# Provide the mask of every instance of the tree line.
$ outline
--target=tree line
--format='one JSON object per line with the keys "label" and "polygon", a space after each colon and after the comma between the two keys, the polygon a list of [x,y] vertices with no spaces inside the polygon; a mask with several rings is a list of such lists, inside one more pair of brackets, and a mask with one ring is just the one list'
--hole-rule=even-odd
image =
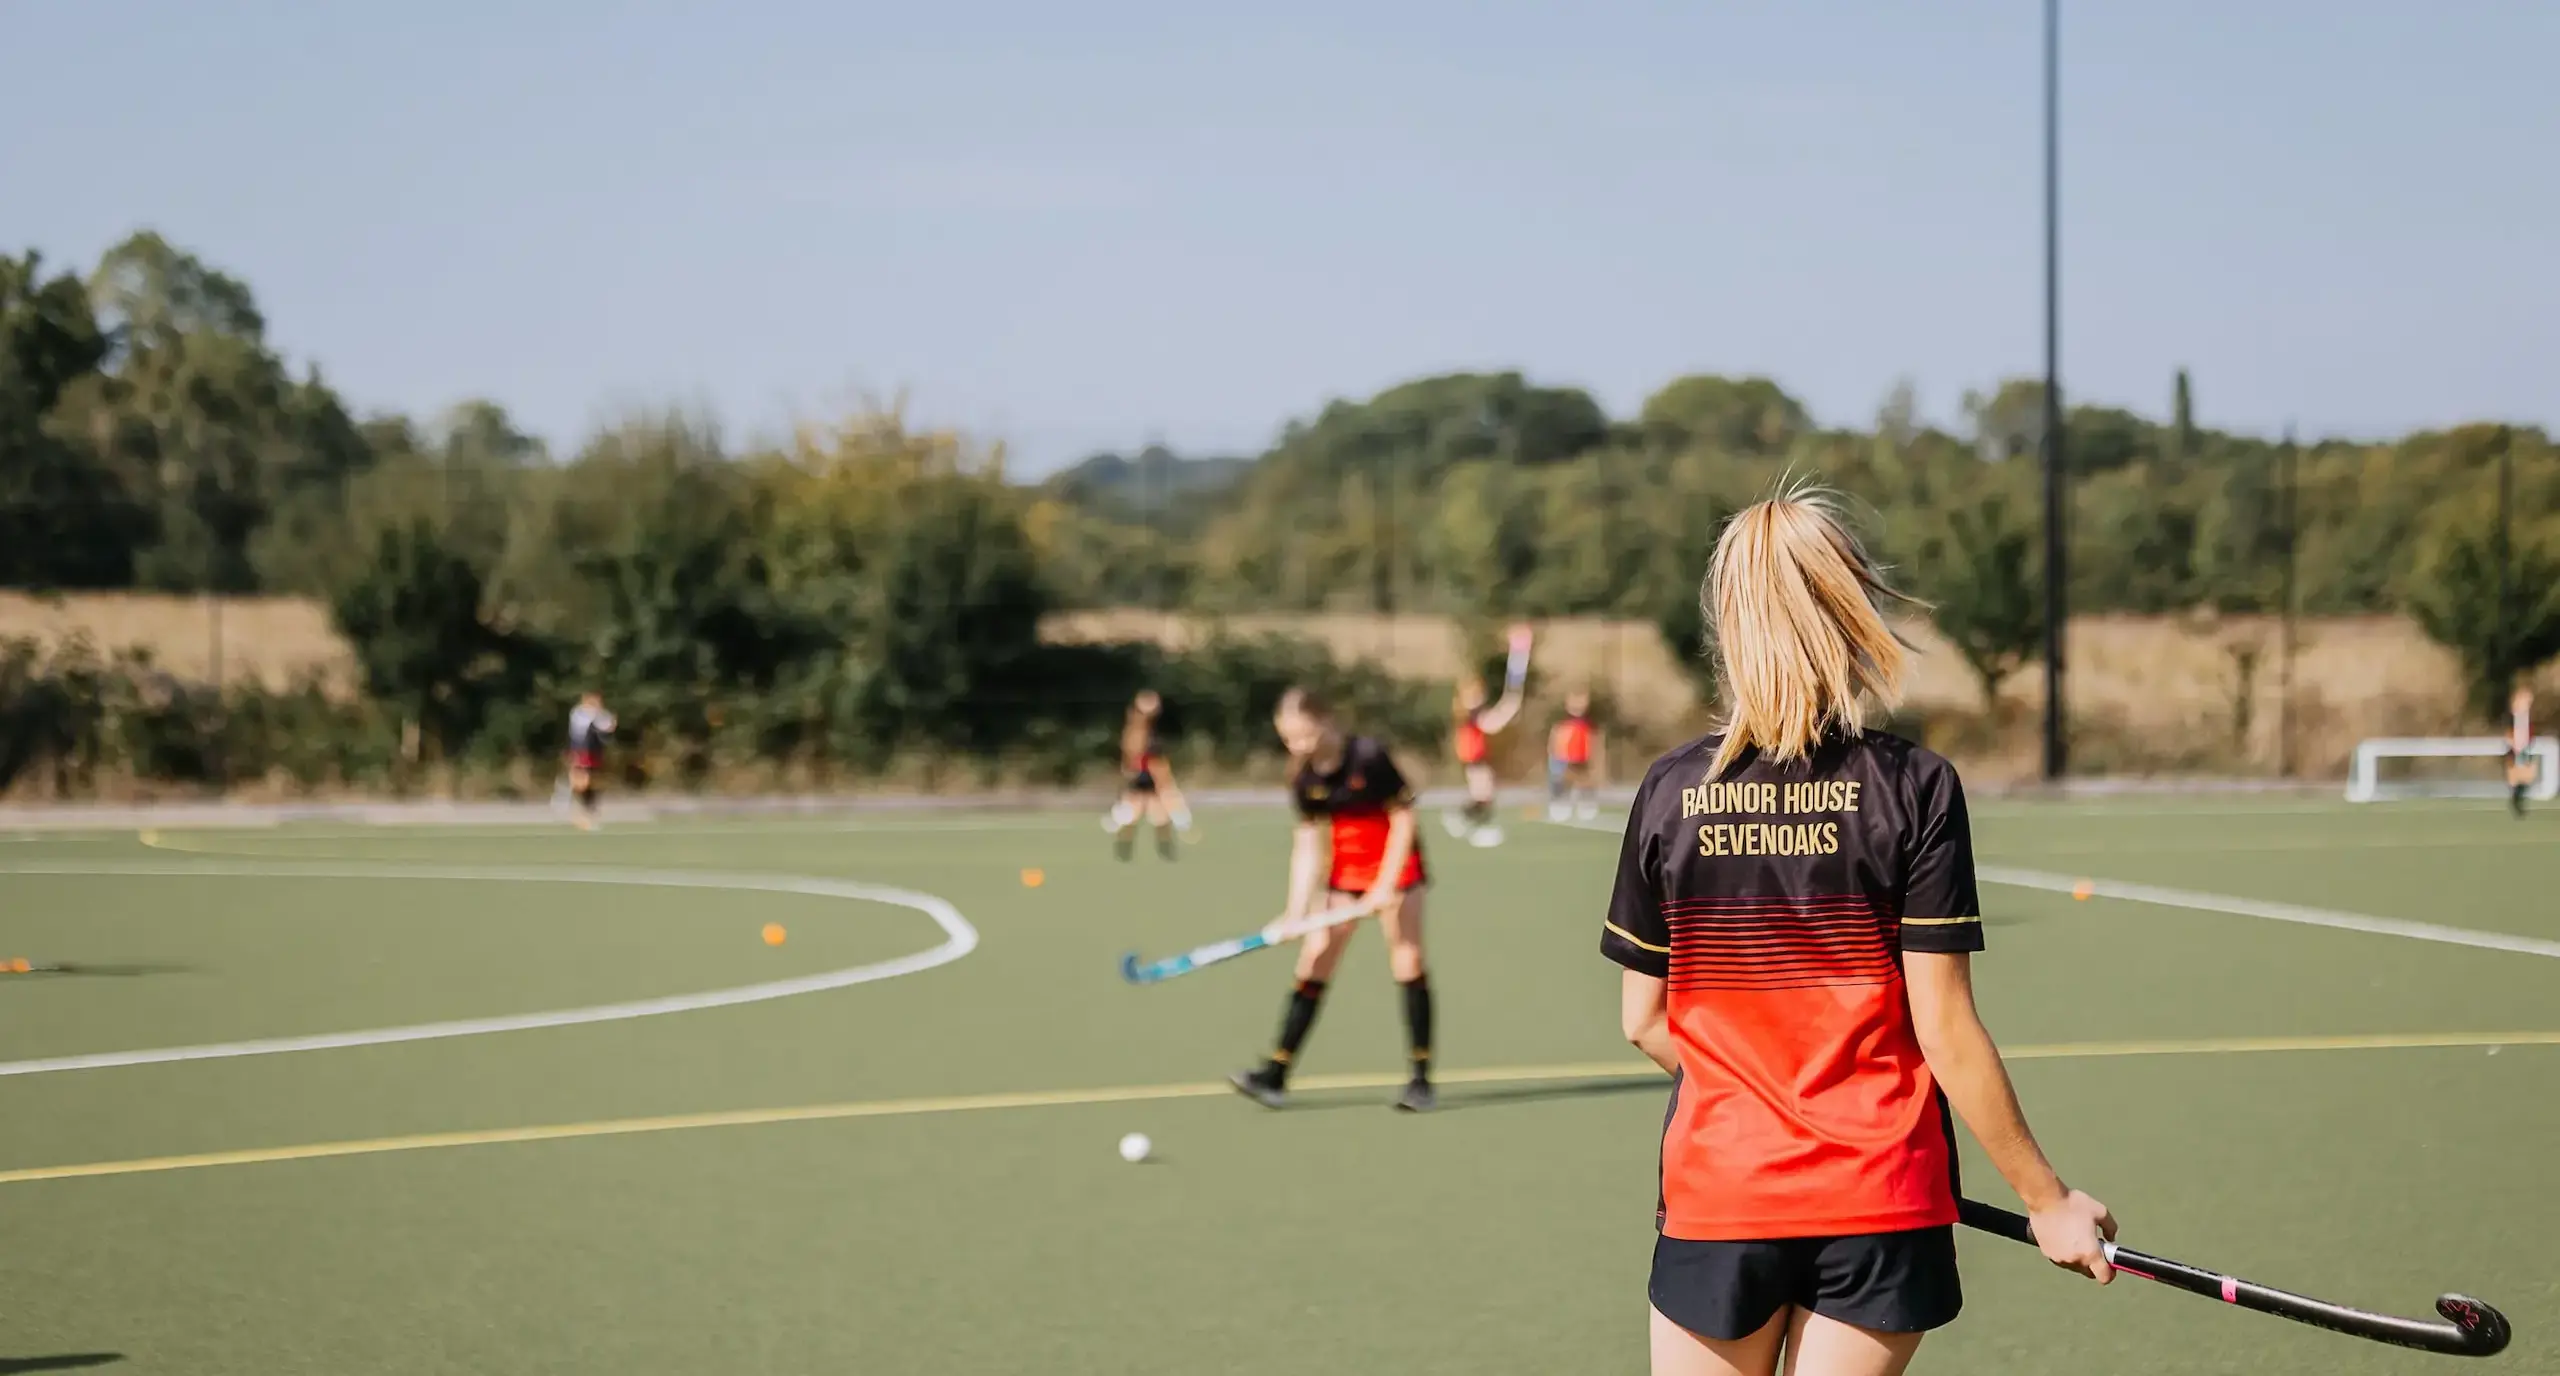
{"label": "tree line", "polygon": [[[700,779],[732,762],[875,773],[906,757],[1029,761],[1057,773],[1106,757],[1116,707],[1141,682],[1182,683],[1203,751],[1260,750],[1266,699],[1293,673],[1333,679],[1399,733],[1433,735],[1437,693],[1287,642],[1218,643],[1194,653],[1043,643],[1041,619],[1062,608],[1140,605],[1203,611],[1386,608],[1443,612],[1486,630],[1512,618],[1588,614],[1645,618],[1697,663],[1696,580],[1722,518],[1791,477],[1823,480],[1861,503],[1876,544],[1989,687],[2034,656],[2040,567],[2034,461],[2042,393],[2027,381],[1967,397],[1956,430],[1927,425],[1904,387],[1862,428],[1827,428],[1767,378],[1680,377],[1621,419],[1583,392],[1498,373],[1426,377],[1292,421],[1263,454],[1215,459],[1102,455],[1034,485],[1011,480],[1002,450],[877,409],[742,447],[682,410],[627,415],[559,454],[483,400],[428,418],[354,411],[317,368],[283,358],[247,285],[155,234],[141,233],[79,273],[30,253],[0,259],[0,586],[305,594],[326,602],[361,666],[363,702],[292,699],[353,743],[319,763],[281,763],[226,723],[277,719],[277,703],[238,707],[183,684],[89,693],[82,717],[70,685],[149,675],[148,666],[14,648],[0,659],[0,719],[51,711],[39,726],[0,724],[0,759],[95,761],[145,717],[190,702],[162,753],[228,779],[253,766],[332,777],[472,760],[490,769],[550,752],[561,700],[588,685],[616,696],[657,774]],[[2077,610],[2405,611],[2462,655],[2484,708],[2505,678],[2560,653],[2560,476],[2542,432],[2483,424],[2377,442],[2276,443],[2199,424],[2184,376],[2165,421],[2107,407],[2070,407],[2072,602]],[[2507,520],[2499,520],[2501,455],[2514,473]]]}
{"label": "tree line", "polygon": [[[1248,464],[1222,468],[1218,489],[1138,481],[1143,464],[1073,470],[1051,485],[1077,496],[1092,528],[1058,551],[1053,570],[1070,597],[1096,604],[1165,603],[1208,610],[1424,608],[1486,625],[1519,616],[1602,615],[1651,619],[1698,670],[1697,582],[1716,533],[1732,511],[1797,479],[1826,483],[1854,500],[1873,546],[1974,670],[1986,693],[2040,653],[2042,384],[2015,380],[1964,398],[1960,432],[1921,423],[1909,388],[1897,386],[1866,429],[1824,428],[1772,380],[1690,375],[1665,384],[1632,419],[1611,419],[1588,393],[1503,374],[1432,377],[1325,407]],[[2560,655],[2560,463],[2541,429],[2484,423],[2372,442],[2322,438],[2298,444],[2218,430],[2196,421],[2190,380],[2177,373],[2166,420],[2099,405],[2066,409],[2068,596],[2074,613],[2408,614],[2463,661],[2476,708],[2492,714],[2511,679]]]}

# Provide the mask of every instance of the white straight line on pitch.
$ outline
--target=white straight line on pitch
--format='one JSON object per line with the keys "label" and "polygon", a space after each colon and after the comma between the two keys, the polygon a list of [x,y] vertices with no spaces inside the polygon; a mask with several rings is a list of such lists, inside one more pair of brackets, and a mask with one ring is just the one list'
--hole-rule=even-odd
{"label": "white straight line on pitch", "polygon": [[[2516,935],[2123,881],[2091,878],[2004,866],[1981,866],[1976,875],[1984,883],[2069,894],[2085,889],[2092,896],[2153,905],[2202,911],[2535,956],[2560,958],[2560,942]],[[1597,822],[1568,821],[1558,824],[1615,835],[1620,829]]]}
{"label": "white straight line on pitch", "polygon": [[2560,957],[2560,942],[2515,935],[2123,881],[2085,878],[2002,866],[1985,866],[1976,871],[1983,882],[2068,894],[2085,886],[2090,895],[2126,901],[2203,911],[2536,956]]}
{"label": "white straight line on pitch", "polygon": [[0,1077],[392,1044],[617,1021],[753,1003],[863,984],[928,970],[958,960],[977,948],[980,934],[951,903],[937,896],[904,889],[806,876],[698,871],[633,871],[563,867],[473,867],[217,862],[193,864],[25,862],[0,867],[0,873],[83,876],[300,878],[563,883],[784,893],[892,905],[925,913],[946,935],[940,944],[916,954],[782,980],[609,1004],[372,1029],[0,1062]]}

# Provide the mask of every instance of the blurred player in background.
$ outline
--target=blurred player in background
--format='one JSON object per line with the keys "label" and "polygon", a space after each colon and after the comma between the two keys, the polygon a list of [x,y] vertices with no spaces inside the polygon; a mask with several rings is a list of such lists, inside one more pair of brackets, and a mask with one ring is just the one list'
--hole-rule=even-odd
{"label": "blurred player in background", "polygon": [[1648,1287],[1654,1376],[1775,1376],[1900,1374],[1929,1331],[1954,1319],[1962,1303],[1953,1230],[1959,1214],[1952,1107],[2028,1209],[2034,1236],[2049,1260],[2106,1282],[2115,1223],[2101,1203],[2067,1186],[2039,1148],[1972,996],[1969,954],[1984,947],[1967,812],[1958,775],[1943,758],[1864,724],[1866,712],[1896,698],[1907,657],[1875,603],[1886,592],[1873,566],[1821,497],[1793,494],[1744,509],[1717,542],[1705,596],[1726,702],[1721,730],[1668,753],[1649,770],[1632,810],[1601,940],[1602,953],[1622,967],[1622,1031],[1675,1079],[1659,1142],[1658,1235]]}
{"label": "blurred player in background", "polygon": [[1602,761],[1603,739],[1590,715],[1591,699],[1587,689],[1570,692],[1565,700],[1566,715],[1551,728],[1548,744],[1549,818],[1560,823],[1577,815],[1586,821],[1597,817],[1596,781],[1605,770]]}
{"label": "blurred player in background", "polygon": [[[1291,790],[1299,820],[1294,830],[1284,922],[1312,913],[1321,891],[1328,909],[1369,899],[1380,902],[1377,916],[1388,940],[1390,969],[1401,991],[1410,1055],[1410,1080],[1393,1105],[1399,1111],[1422,1112],[1437,1106],[1429,1076],[1433,1012],[1423,947],[1423,920],[1427,881],[1411,787],[1379,741],[1342,732],[1324,703],[1307,690],[1292,688],[1282,699],[1274,723],[1291,757]],[[1236,1090],[1271,1108],[1283,1106],[1291,1066],[1310,1031],[1328,983],[1358,923],[1320,929],[1303,938],[1278,1043],[1262,1066],[1230,1075]]]}
{"label": "blurred player in background", "polygon": [[1467,677],[1458,684],[1453,703],[1453,748],[1464,778],[1469,800],[1463,810],[1453,810],[1443,817],[1451,835],[1464,837],[1479,848],[1500,845],[1504,835],[1495,820],[1496,778],[1490,759],[1490,738],[1508,727],[1522,705],[1531,644],[1529,628],[1521,626],[1510,632],[1504,696],[1487,706],[1485,686],[1480,678]]}
{"label": "blurred player in background", "polygon": [[1189,832],[1192,821],[1165,757],[1160,752],[1157,736],[1163,701],[1154,690],[1141,690],[1126,712],[1120,743],[1123,784],[1122,795],[1104,821],[1105,828],[1115,834],[1115,852],[1122,861],[1131,857],[1137,825],[1143,819],[1155,828],[1158,854],[1169,861],[1175,856],[1175,831]]}
{"label": "blurred player in background", "polygon": [[566,757],[568,789],[575,808],[572,821],[581,830],[595,830],[598,810],[598,780],[605,750],[616,727],[616,717],[606,708],[600,694],[590,690],[582,695],[569,717]]}
{"label": "blurred player in background", "polygon": [[2519,819],[2525,815],[2528,790],[2534,781],[2535,769],[2530,753],[2532,738],[2531,713],[2534,695],[2528,683],[2519,679],[2514,686],[2510,700],[2511,721],[2508,744],[2507,771],[2511,811]]}

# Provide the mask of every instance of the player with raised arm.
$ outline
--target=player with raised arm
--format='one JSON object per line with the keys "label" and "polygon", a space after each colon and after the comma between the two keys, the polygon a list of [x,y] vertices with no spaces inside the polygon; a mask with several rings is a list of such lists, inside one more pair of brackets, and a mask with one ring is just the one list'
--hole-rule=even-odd
{"label": "player with raised arm", "polygon": [[2534,781],[2535,767],[2531,754],[2532,738],[2531,714],[2534,695],[2529,684],[2520,678],[2515,682],[2510,699],[2511,718],[2506,769],[2511,811],[2519,819],[2525,816],[2528,791]]}
{"label": "player with raised arm", "polygon": [[1622,968],[1622,1030],[1674,1079],[1661,1142],[1650,1345],[1655,1376],[1773,1376],[1835,1376],[1896,1376],[1929,1330],[1953,1320],[1962,1304],[1952,1236],[1959,1203],[1950,1103],[2027,1206],[2035,1240],[2054,1263],[2108,1281],[2114,1222],[2104,1205],[2065,1184],[2039,1148],[1971,994],[1970,954],[1984,945],[1961,782],[1943,758],[1865,725],[1869,708],[1896,699],[1906,653],[1878,611],[1882,580],[1823,495],[1798,492],[1746,508],[1721,534],[1702,596],[1726,698],[1720,731],[1664,755],[1645,776],[1631,814],[1600,946]]}
{"label": "player with raised arm", "polygon": [[1503,698],[1488,705],[1483,680],[1472,676],[1462,679],[1454,692],[1452,749],[1460,765],[1469,800],[1463,810],[1446,813],[1444,820],[1452,837],[1462,837],[1479,847],[1499,846],[1504,836],[1495,820],[1497,780],[1490,760],[1490,737],[1508,728],[1522,704],[1531,647],[1531,631],[1524,625],[1510,631]]}
{"label": "player with raised arm", "polygon": [[1162,697],[1151,689],[1138,692],[1126,713],[1120,739],[1120,752],[1123,780],[1122,794],[1103,824],[1115,836],[1115,852],[1122,861],[1131,856],[1136,828],[1142,818],[1155,828],[1158,855],[1169,860],[1175,857],[1175,832],[1189,832],[1192,820],[1156,736],[1162,713]]}
{"label": "player with raised arm", "polygon": [[594,831],[598,821],[598,780],[604,752],[617,723],[614,715],[605,706],[600,694],[591,690],[584,693],[570,715],[566,755],[568,787],[576,809],[572,821],[579,830]]}
{"label": "player with raised arm", "polygon": [[[1427,881],[1411,788],[1381,742],[1343,732],[1324,703],[1306,688],[1291,688],[1275,713],[1275,727],[1291,757],[1291,792],[1299,818],[1293,834],[1284,924],[1309,914],[1322,886],[1330,908],[1357,901],[1372,902],[1387,939],[1390,970],[1401,991],[1411,1063],[1410,1080],[1393,1105],[1404,1112],[1427,1111],[1437,1105],[1429,1075],[1434,1014],[1422,942]],[[1347,923],[1312,931],[1301,940],[1293,985],[1276,1046],[1261,1066],[1231,1075],[1236,1090],[1273,1109],[1285,1103],[1287,1077],[1319,1010],[1324,993],[1357,924]]]}
{"label": "player with raised arm", "polygon": [[1566,715],[1552,727],[1548,741],[1549,818],[1560,823],[1578,816],[1585,821],[1597,818],[1596,781],[1605,768],[1601,763],[1603,744],[1600,731],[1590,714],[1591,700],[1588,690],[1576,690],[1566,695]]}

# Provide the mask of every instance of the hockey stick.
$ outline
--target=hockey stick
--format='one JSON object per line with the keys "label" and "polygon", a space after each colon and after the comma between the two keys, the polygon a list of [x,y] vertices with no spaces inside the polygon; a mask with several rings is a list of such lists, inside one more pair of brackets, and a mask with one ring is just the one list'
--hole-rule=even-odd
{"label": "hockey stick", "polygon": [[1381,904],[1367,898],[1347,905],[1290,920],[1276,919],[1252,933],[1199,947],[1181,954],[1143,964],[1135,952],[1123,956],[1120,973],[1132,984],[1152,984],[1302,937],[1313,932],[1357,920],[1375,912]]}
{"label": "hockey stick", "polygon": [[[2486,1302],[2460,1294],[2443,1294],[2435,1305],[2442,1322],[2372,1312],[2284,1291],[2109,1242],[2104,1248],[2111,1263],[2122,1272],[2245,1308],[2368,1340],[2456,1356],[2487,1357],[2505,1350],[2511,1338],[2509,1321]],[[2032,1246],[2036,1245],[2027,1217],[1968,1199],[1960,1201],[1960,1219],[1966,1226]]]}

